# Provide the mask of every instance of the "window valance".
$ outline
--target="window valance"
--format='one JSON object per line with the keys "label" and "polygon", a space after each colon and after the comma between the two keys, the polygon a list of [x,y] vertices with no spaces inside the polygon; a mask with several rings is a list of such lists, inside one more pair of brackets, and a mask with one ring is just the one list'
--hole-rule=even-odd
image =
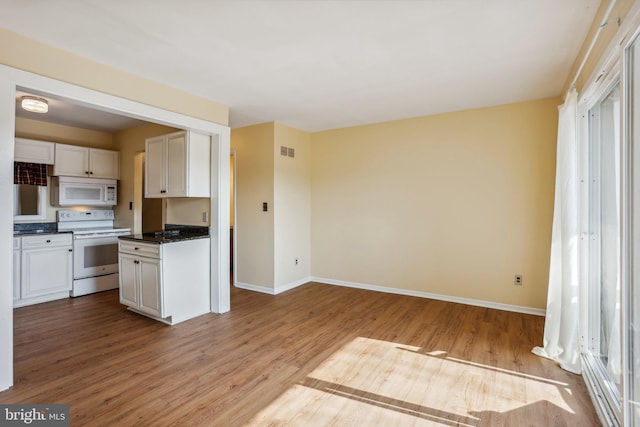
{"label": "window valance", "polygon": [[47,165],[45,164],[20,162],[14,162],[14,184],[25,184],[43,186],[47,186]]}

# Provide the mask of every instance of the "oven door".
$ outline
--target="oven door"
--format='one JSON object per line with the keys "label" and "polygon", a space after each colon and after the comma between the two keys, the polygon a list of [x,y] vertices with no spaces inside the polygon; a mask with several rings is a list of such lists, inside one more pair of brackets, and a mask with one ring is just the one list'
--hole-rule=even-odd
{"label": "oven door", "polygon": [[73,261],[74,271],[74,279],[78,279],[90,277],[106,275],[118,272],[118,236],[101,236],[93,234],[91,235],[74,235],[74,257]]}

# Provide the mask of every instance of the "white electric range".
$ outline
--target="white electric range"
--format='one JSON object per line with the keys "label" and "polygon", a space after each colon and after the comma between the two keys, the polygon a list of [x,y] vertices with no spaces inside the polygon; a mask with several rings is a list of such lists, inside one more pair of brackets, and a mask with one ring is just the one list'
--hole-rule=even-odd
{"label": "white electric range", "polygon": [[131,234],[130,228],[114,228],[114,210],[83,210],[61,209],[57,211],[58,223],[58,231],[71,231],[73,235],[73,286],[70,295],[74,297],[107,290],[118,288],[118,236]]}

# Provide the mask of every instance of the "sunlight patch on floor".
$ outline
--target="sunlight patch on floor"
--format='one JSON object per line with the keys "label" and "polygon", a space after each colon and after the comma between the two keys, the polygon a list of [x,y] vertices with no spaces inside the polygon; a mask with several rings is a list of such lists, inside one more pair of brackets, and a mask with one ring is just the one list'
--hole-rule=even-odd
{"label": "sunlight patch on floor", "polygon": [[427,349],[360,337],[355,339],[327,359],[302,381],[292,387],[252,419],[249,425],[303,425],[307,426],[400,425],[404,426],[445,425],[475,426],[480,425],[524,425],[534,412],[539,418],[541,411],[552,421],[561,413],[564,417],[573,413],[571,406],[572,394],[565,383],[449,357],[446,352],[436,349]]}

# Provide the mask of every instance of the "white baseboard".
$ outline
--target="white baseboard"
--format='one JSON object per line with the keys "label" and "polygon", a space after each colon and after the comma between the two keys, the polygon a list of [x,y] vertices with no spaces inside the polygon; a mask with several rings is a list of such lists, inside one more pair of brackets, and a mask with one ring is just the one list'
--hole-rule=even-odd
{"label": "white baseboard", "polygon": [[304,278],[278,287],[275,289],[257,285],[241,282],[236,281],[234,284],[237,287],[243,289],[273,295],[277,295],[307,283],[312,280],[309,278]]}
{"label": "white baseboard", "polygon": [[279,294],[295,288],[310,282],[311,278],[309,277],[305,277],[307,278],[300,279],[296,281],[277,287],[275,294]]}
{"label": "white baseboard", "polygon": [[388,287],[330,279],[317,277],[310,277],[310,281],[327,284],[388,293],[411,296],[464,304],[513,312],[541,316],[545,316],[547,310],[522,306],[512,305],[480,300],[422,292]]}
{"label": "white baseboard", "polygon": [[276,295],[274,289],[266,287],[250,284],[242,282],[235,281],[234,285],[235,287],[247,290],[263,293],[272,295]]}

